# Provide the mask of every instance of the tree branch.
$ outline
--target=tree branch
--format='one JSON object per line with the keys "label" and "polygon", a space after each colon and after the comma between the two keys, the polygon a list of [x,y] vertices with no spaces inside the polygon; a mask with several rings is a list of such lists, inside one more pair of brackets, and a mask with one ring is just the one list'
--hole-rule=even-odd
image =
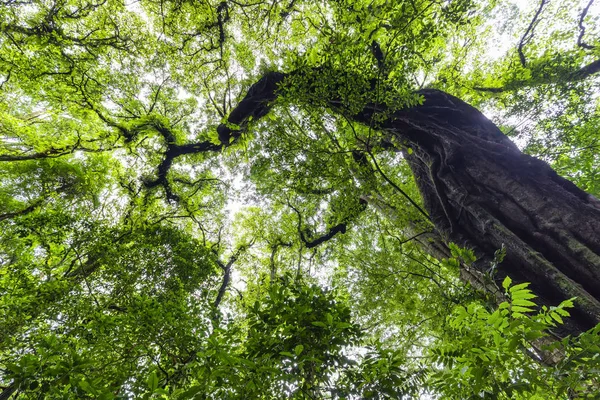
{"label": "tree branch", "polygon": [[228,123],[219,125],[217,129],[218,136],[223,146],[228,146],[235,142],[241,135],[251,120],[257,120],[266,115],[271,110],[271,104],[278,96],[277,91],[278,87],[283,81],[286,75],[279,72],[268,72],[264,76],[251,86],[246,95],[238,105],[231,112],[227,120]]}
{"label": "tree branch", "polygon": [[577,40],[577,45],[580,47],[590,50],[595,48],[595,46],[593,46],[589,45],[582,41],[585,34],[585,27],[583,24],[585,18],[590,8],[594,1],[595,0],[590,0],[587,5],[582,11],[581,16],[580,14],[579,25],[580,33]]}
{"label": "tree branch", "polygon": [[[347,229],[347,223],[350,222],[350,217],[348,216],[340,223],[334,226],[329,228],[326,233],[314,239],[310,240],[307,238],[305,230],[302,229],[302,217],[300,212],[293,206],[288,201],[288,205],[298,216],[298,232],[301,240],[305,245],[307,249],[315,248],[321,244],[326,242],[332,239],[335,235],[339,233],[344,234]],[[359,201],[363,207],[361,211],[366,208],[367,202],[361,198]]]}
{"label": "tree branch", "polygon": [[78,151],[90,153],[100,153],[100,152],[113,150],[120,147],[117,146],[106,148],[93,149],[81,147],[78,139],[77,143],[70,147],[58,148],[51,148],[41,152],[26,154],[0,154],[0,162],[9,162],[33,160],[54,158],[58,158]]}
{"label": "tree branch", "polygon": [[0,393],[0,400],[8,400],[16,391],[18,387],[18,385],[13,381],[9,386],[5,387],[4,387]]}
{"label": "tree branch", "polygon": [[501,93],[537,85],[551,84],[559,82],[577,82],[588,78],[600,72],[600,59],[598,59],[573,72],[564,76],[557,75],[553,76],[545,77],[545,79],[541,80],[515,81],[501,87],[483,87],[477,86],[473,87],[474,90],[491,93]]}
{"label": "tree branch", "polygon": [[527,66],[526,65],[526,60],[525,56],[523,52],[523,47],[533,38],[534,30],[538,22],[538,19],[542,11],[544,6],[547,4],[548,0],[542,0],[538,9],[532,20],[529,25],[526,31],[522,37],[519,43],[518,50],[520,60],[523,67]]}
{"label": "tree branch", "polygon": [[39,199],[32,204],[24,209],[14,212],[2,214],[0,214],[0,221],[1,221],[19,216],[27,214],[31,212],[32,212],[43,203],[44,199]]}
{"label": "tree branch", "polygon": [[167,127],[158,121],[153,121],[149,125],[159,133],[164,139],[167,149],[164,154],[164,158],[157,168],[157,175],[156,179],[150,180],[145,180],[144,185],[148,188],[153,188],[159,186],[163,186],[168,200],[179,201],[178,196],[173,193],[169,182],[167,176],[175,158],[187,154],[193,154],[207,152],[216,152],[221,150],[223,146],[214,144],[209,141],[180,145],[175,144],[176,139],[174,133]]}
{"label": "tree branch", "polygon": [[225,294],[230,283],[231,277],[231,270],[233,265],[241,255],[244,252],[254,244],[254,239],[249,244],[243,245],[238,248],[225,265],[219,262],[220,267],[224,270],[223,280],[214,303],[213,302],[213,306],[216,312]]}

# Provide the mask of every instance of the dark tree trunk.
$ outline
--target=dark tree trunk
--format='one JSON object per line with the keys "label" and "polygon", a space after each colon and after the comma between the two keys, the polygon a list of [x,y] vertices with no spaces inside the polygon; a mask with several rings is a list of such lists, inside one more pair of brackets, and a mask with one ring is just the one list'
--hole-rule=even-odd
{"label": "dark tree trunk", "polygon": [[[499,283],[507,274],[516,282],[532,282],[532,289],[544,304],[555,305],[568,298],[577,297],[573,318],[568,330],[573,333],[588,329],[600,322],[600,211],[597,200],[554,172],[546,163],[523,153],[490,121],[479,111],[455,97],[437,90],[422,90],[425,104],[394,112],[379,126],[387,135],[394,136],[413,150],[407,158],[424,201],[424,205],[435,226],[436,232],[446,244],[451,242],[473,249],[479,258],[474,267],[481,272],[488,272],[495,251],[504,245],[507,254],[495,277]],[[229,122],[244,129],[247,121],[265,116],[278,93],[277,85],[285,79],[284,73],[269,73],[256,83],[229,117]],[[387,108],[382,104],[369,104],[359,113],[349,117],[360,123],[371,124],[374,110],[381,112]],[[221,124],[219,134],[225,146],[241,134]],[[334,109],[339,101],[331,101]]]}
{"label": "dark tree trunk", "polygon": [[577,306],[573,313],[574,331],[588,329],[600,322],[600,211],[597,200],[554,172],[545,162],[522,153],[496,126],[477,110],[455,97],[437,90],[425,90],[420,93],[426,98],[423,105],[394,113],[383,127],[390,134],[408,141],[413,151],[407,158],[428,211],[437,231],[445,242],[452,242],[474,249],[479,258],[475,267],[482,272],[488,271],[494,251],[505,245],[507,255],[496,277],[500,282],[507,274],[516,281],[529,281],[543,303],[555,305],[566,298],[577,297]]}

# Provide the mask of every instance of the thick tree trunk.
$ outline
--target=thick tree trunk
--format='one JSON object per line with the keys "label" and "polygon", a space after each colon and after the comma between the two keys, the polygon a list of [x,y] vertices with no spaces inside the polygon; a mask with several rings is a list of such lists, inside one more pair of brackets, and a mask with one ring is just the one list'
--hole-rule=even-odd
{"label": "thick tree trunk", "polygon": [[574,331],[588,329],[600,322],[600,211],[597,207],[597,200],[554,172],[546,163],[523,153],[490,121],[477,110],[457,98],[437,90],[425,90],[420,93],[426,98],[423,105],[394,113],[383,127],[390,134],[408,141],[413,151],[407,158],[430,216],[443,240],[474,249],[479,258],[475,267],[484,273],[489,267],[494,251],[505,245],[507,254],[496,279],[500,281],[507,274],[516,281],[530,281],[535,292],[545,304],[554,304],[571,297],[577,297],[577,307],[573,313]]}
{"label": "thick tree trunk", "polygon": [[[476,109],[455,97],[437,90],[423,90],[424,105],[394,112],[379,126],[387,135],[394,136],[413,150],[407,158],[423,198],[425,207],[435,225],[435,229],[445,243],[451,242],[473,249],[479,258],[474,267],[484,274],[489,268],[494,252],[504,245],[507,254],[494,279],[500,282],[507,274],[516,282],[532,282],[532,289],[544,304],[554,305],[567,298],[578,297],[568,330],[574,334],[600,323],[600,211],[597,200],[557,174],[544,162],[524,154],[490,121]],[[244,128],[250,117],[255,120],[265,115],[278,94],[278,85],[286,76],[280,73],[269,73],[255,84],[229,117],[229,122]],[[360,113],[348,117],[370,126],[374,112],[387,110],[385,104],[369,104]],[[218,130],[222,142],[227,145],[241,133],[221,125]],[[332,101],[335,109],[340,102]]]}

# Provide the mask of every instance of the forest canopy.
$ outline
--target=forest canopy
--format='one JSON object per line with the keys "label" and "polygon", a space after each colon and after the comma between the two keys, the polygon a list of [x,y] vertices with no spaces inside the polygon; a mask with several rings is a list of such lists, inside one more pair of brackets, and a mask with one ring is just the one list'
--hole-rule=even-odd
{"label": "forest canopy", "polygon": [[599,5],[592,0],[223,0],[0,0],[0,399],[286,399],[593,399],[600,395],[600,198]]}

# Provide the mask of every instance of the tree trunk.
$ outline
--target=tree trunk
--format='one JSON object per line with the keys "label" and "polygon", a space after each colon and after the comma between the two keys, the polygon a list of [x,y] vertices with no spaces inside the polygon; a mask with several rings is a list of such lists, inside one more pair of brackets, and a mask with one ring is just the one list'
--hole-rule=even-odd
{"label": "tree trunk", "polygon": [[597,207],[597,200],[554,172],[545,162],[522,153],[496,126],[477,110],[457,98],[437,90],[426,90],[419,92],[426,98],[423,105],[394,113],[383,127],[389,134],[408,141],[413,151],[407,158],[414,175],[426,208],[439,234],[446,243],[451,242],[474,249],[479,259],[475,266],[481,272],[488,270],[495,251],[504,245],[507,254],[496,278],[500,282],[507,274],[517,282],[528,281],[543,303],[551,305],[572,297],[577,297],[576,308],[573,313],[574,332],[588,329],[600,322],[600,211]]}
{"label": "tree trunk", "polygon": [[[446,244],[451,242],[473,249],[478,258],[474,268],[483,273],[488,271],[494,252],[505,245],[506,257],[494,277],[499,283],[507,274],[516,282],[528,281],[542,304],[555,305],[565,299],[577,297],[568,331],[574,334],[600,323],[600,210],[597,200],[554,172],[546,163],[523,153],[490,121],[479,111],[455,97],[440,91],[427,89],[419,92],[424,98],[423,105],[393,112],[380,126],[384,133],[399,139],[393,142],[407,143],[413,151],[407,157],[427,210],[439,235]],[[236,131],[224,125],[218,127],[219,136],[225,146],[239,136],[249,120],[264,117],[281,90],[277,87],[287,76],[274,72],[266,75],[254,85],[228,118],[230,123],[241,127]],[[368,104],[360,113],[347,117],[370,126],[375,111],[380,112],[387,110],[386,104]],[[332,109],[339,107],[339,101],[331,100]]]}

